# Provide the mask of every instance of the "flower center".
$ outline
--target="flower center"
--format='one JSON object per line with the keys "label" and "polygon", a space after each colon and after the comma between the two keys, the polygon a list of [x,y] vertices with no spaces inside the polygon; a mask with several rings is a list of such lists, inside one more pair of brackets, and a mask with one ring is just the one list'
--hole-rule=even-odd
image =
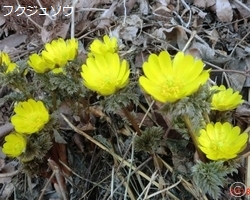
{"label": "flower center", "polygon": [[183,86],[182,82],[180,80],[173,78],[171,79],[167,79],[162,85],[162,94],[165,96],[179,97],[180,93],[180,91]]}

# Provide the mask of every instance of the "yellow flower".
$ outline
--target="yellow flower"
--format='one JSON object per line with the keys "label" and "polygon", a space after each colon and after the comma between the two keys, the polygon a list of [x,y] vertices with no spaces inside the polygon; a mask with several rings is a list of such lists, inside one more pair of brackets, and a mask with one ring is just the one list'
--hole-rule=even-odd
{"label": "yellow flower", "polygon": [[20,155],[24,152],[25,152],[26,146],[27,143],[25,138],[20,134],[15,132],[13,132],[11,133],[5,137],[5,142],[3,146],[2,151],[4,153],[10,157],[16,157]]}
{"label": "yellow flower", "polygon": [[203,71],[204,63],[200,60],[196,60],[192,55],[186,55],[182,52],[177,53],[172,61],[168,51],[162,51],[158,56],[155,54],[151,54],[148,59],[148,62],[143,63],[143,69],[145,76],[141,76],[139,79],[139,83],[142,88],[155,99],[163,103],[168,102],[174,102],[185,97],[190,95],[197,91],[199,87],[207,81],[209,77],[209,71]]}
{"label": "yellow flower", "polygon": [[213,94],[212,98],[211,107],[212,110],[224,111],[231,110],[237,108],[240,104],[244,102],[244,100],[242,100],[242,97],[237,90],[237,92],[234,92],[232,88],[230,88],[226,89],[224,85],[219,86],[221,87],[212,87],[212,89],[218,90],[218,93]]}
{"label": "yellow flower", "polygon": [[238,155],[237,154],[244,150],[245,146],[246,148],[248,138],[248,134],[244,133],[240,134],[240,128],[237,126],[233,127],[230,123],[226,122],[222,124],[218,121],[215,125],[211,124],[207,124],[206,129],[204,129],[200,130],[200,136],[198,137],[199,147],[206,155],[208,159],[215,160],[226,160],[234,158]]}
{"label": "yellow flower", "polygon": [[32,99],[28,99],[30,100],[24,102],[20,102],[16,105],[14,109],[15,115],[11,117],[11,121],[15,129],[18,133],[29,134],[31,134],[40,131],[49,120],[49,115],[48,111],[44,105],[41,101],[36,101]]}
{"label": "yellow flower", "polygon": [[94,55],[102,55],[108,52],[112,53],[116,53],[118,48],[117,38],[114,37],[110,38],[108,37],[110,36],[105,35],[103,38],[103,42],[97,39],[94,40],[90,46],[90,51],[89,56]]}
{"label": "yellow flower", "polygon": [[226,90],[226,87],[224,85],[220,85],[220,86],[215,85],[211,87],[211,90],[221,91]]}
{"label": "yellow flower", "polygon": [[45,50],[42,51],[42,56],[47,62],[52,63],[60,67],[64,67],[68,61],[73,60],[74,60],[77,55],[78,49],[78,41],[75,39],[70,39],[66,41],[61,38],[54,40],[50,43],[47,43],[45,46]]}
{"label": "yellow flower", "polygon": [[55,64],[47,62],[43,57],[38,55],[39,54],[32,54],[29,58],[28,64],[33,68],[36,73],[45,73],[53,69]]}
{"label": "yellow flower", "polygon": [[129,80],[129,76],[130,72],[128,64],[126,60],[122,60],[122,63],[117,53],[107,53],[104,55],[96,55],[95,57],[91,57],[87,58],[86,62],[87,63],[82,65],[82,70],[81,75],[84,80],[83,79],[83,84],[88,88],[104,96],[113,94],[114,93],[118,90],[125,87],[128,84]]}
{"label": "yellow flower", "polygon": [[6,74],[14,71],[15,68],[16,70],[17,65],[15,63],[11,62],[10,58],[8,54],[0,51],[0,64],[3,68],[4,67],[3,73]]}

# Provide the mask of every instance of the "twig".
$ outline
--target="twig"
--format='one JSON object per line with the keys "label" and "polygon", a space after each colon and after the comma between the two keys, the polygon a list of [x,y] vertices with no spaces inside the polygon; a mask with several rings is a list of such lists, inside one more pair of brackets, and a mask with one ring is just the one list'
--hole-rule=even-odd
{"label": "twig", "polygon": [[153,181],[156,179],[157,175],[157,171],[155,171],[152,175],[148,184],[138,197],[138,199],[141,199],[143,194],[145,193],[145,195],[144,200],[145,198],[146,197],[148,192],[151,187]]}
{"label": "twig", "polygon": [[0,174],[0,178],[4,178],[13,176],[17,175],[20,171],[21,170],[14,170],[16,171],[6,173],[2,173]]}
{"label": "twig", "polygon": [[[42,30],[42,27],[29,17],[26,13],[25,11],[24,13],[25,15],[28,19],[29,20],[36,26],[41,30]],[[16,0],[16,1],[18,5],[19,7],[20,5],[20,4],[18,0]]]}
{"label": "twig", "polygon": [[[128,199],[127,198],[127,193],[129,194],[130,198],[131,199],[132,199],[131,196],[131,192],[129,186],[130,180],[132,168],[130,167],[129,166],[129,171],[127,175],[127,181],[124,182],[125,185],[126,183],[124,198],[124,200]],[[131,167],[134,160],[134,144],[133,140],[134,142],[134,136],[131,143],[132,144],[131,153],[131,159],[130,157],[131,163]],[[133,195],[132,196],[133,198]]]}
{"label": "twig", "polygon": [[[61,115],[62,117],[73,130],[79,134],[83,136],[87,139],[89,140],[101,148],[106,151],[113,156],[113,157],[121,162],[128,167],[131,167],[133,170],[133,172],[137,173],[144,178],[149,181],[150,181],[150,177],[149,177],[144,173],[141,171],[140,171],[130,163],[126,160],[122,160],[124,159],[122,158],[114,152],[106,147],[96,140],[94,139],[86,133],[78,129],[62,114]],[[172,198],[177,200],[178,198],[174,195],[168,191],[167,194]],[[155,181],[151,182],[157,187],[159,187],[159,183],[158,183]]]}
{"label": "twig", "polygon": [[248,37],[250,33],[250,32],[247,32],[243,38],[238,42],[237,41],[236,46],[235,44],[229,56],[230,57],[232,57],[233,54],[236,49],[241,42],[247,38],[245,37]]}
{"label": "twig", "polygon": [[232,1],[243,7],[250,12],[250,8],[238,0],[236,0]]}
{"label": "twig", "polygon": [[181,183],[182,179],[181,177],[180,180],[174,184],[166,188],[156,192],[148,196],[147,195],[147,199],[149,199],[157,195],[169,190],[175,187]]}
{"label": "twig", "polygon": [[139,125],[139,127],[140,129],[144,121],[148,115],[152,107],[155,102],[154,99],[149,106],[149,107],[146,112],[141,121]]}
{"label": "twig", "polygon": [[126,4],[126,0],[123,0],[124,16],[123,22],[123,26],[127,25],[126,24],[127,12]]}
{"label": "twig", "polygon": [[38,199],[38,200],[42,200],[47,187],[48,187],[49,184],[55,175],[56,172],[54,170],[50,177],[47,181],[45,185],[41,191],[42,191]]}
{"label": "twig", "polygon": [[222,69],[218,70],[213,70],[213,69],[210,71],[215,72],[226,72],[237,73],[243,75],[247,77],[250,77],[250,74],[246,74],[249,73],[247,71],[233,70]]}
{"label": "twig", "polygon": [[47,15],[46,10],[45,12],[43,8],[42,10],[43,7],[40,1],[41,0],[36,0],[38,4],[44,15],[48,16],[50,19],[51,20],[53,21],[52,17],[49,15]]}
{"label": "twig", "polygon": [[185,8],[189,10],[189,19],[185,26],[187,29],[189,27],[191,22],[192,16],[192,11],[185,1],[186,0],[181,0],[181,1]]}
{"label": "twig", "polygon": [[192,31],[194,32],[191,32],[191,35],[188,41],[185,45],[182,51],[185,52],[190,44],[192,40],[193,40],[196,35],[196,31]]}
{"label": "twig", "polygon": [[48,163],[49,167],[53,170],[54,173],[55,171],[55,176],[60,190],[62,197],[63,200],[67,200],[68,199],[67,188],[66,190],[65,180],[63,176],[62,177],[62,173],[59,166],[51,159],[48,159]]}
{"label": "twig", "polygon": [[75,22],[74,24],[75,18],[75,8],[78,1],[76,0],[75,0],[72,5],[73,9],[73,11],[71,17],[71,39],[75,37]]}

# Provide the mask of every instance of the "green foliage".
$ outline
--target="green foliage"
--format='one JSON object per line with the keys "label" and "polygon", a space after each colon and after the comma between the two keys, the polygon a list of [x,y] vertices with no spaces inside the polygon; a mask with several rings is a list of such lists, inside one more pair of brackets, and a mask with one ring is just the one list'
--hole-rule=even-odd
{"label": "green foliage", "polygon": [[209,113],[210,111],[210,105],[208,101],[210,97],[210,91],[208,85],[203,85],[197,92],[192,95],[188,97],[186,97],[174,103],[168,103],[164,104],[160,110],[160,112],[164,114],[169,113],[171,114],[173,127],[175,129],[182,134],[183,137],[188,140],[189,136],[188,131],[184,122],[183,121],[183,115],[188,115],[192,125],[194,132],[199,133],[199,130],[204,127],[203,113]]}
{"label": "green foliage", "polygon": [[203,192],[203,193],[207,193],[214,199],[218,199],[221,195],[221,188],[219,187],[223,187],[226,182],[226,177],[227,175],[237,171],[236,167],[238,166],[234,164],[225,165],[223,161],[215,161],[207,163],[199,162],[194,166],[192,168],[193,179],[195,183]]}
{"label": "green foliage", "polygon": [[15,102],[24,101],[26,100],[26,97],[23,93],[19,92],[14,91],[10,92],[6,95],[4,97],[0,98],[0,105],[4,104],[5,102],[10,101],[10,100]]}
{"label": "green foliage", "polygon": [[162,127],[157,127],[153,126],[155,127],[149,127],[144,130],[140,136],[136,136],[134,142],[135,145],[135,149],[138,151],[153,152],[159,147],[163,132],[163,131]]}
{"label": "green foliage", "polygon": [[41,132],[39,133],[30,135],[27,140],[27,145],[25,153],[22,154],[21,157],[22,162],[27,162],[31,161],[35,159],[42,160],[45,156],[49,150],[52,146],[51,137],[49,133]]}
{"label": "green foliage", "polygon": [[104,98],[100,103],[104,108],[104,110],[108,113],[116,113],[117,111],[118,110],[131,104],[131,102],[132,102],[137,105],[139,102],[139,90],[136,82],[132,82],[134,83],[129,83],[126,87],[115,93]]}
{"label": "green foliage", "polygon": [[58,93],[59,91],[61,95],[66,96],[64,95],[71,96],[75,94],[80,91],[80,86],[79,82],[75,80],[71,77],[66,76],[62,73],[58,74],[49,73],[49,82],[51,85],[50,91],[51,90],[57,90]]}

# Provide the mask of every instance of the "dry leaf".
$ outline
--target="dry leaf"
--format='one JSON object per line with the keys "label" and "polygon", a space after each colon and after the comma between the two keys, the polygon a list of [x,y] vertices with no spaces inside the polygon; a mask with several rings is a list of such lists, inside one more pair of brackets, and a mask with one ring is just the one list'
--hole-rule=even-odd
{"label": "dry leaf", "polygon": [[216,0],[207,0],[206,3],[206,7],[210,7],[215,5],[216,4]]}
{"label": "dry leaf", "polygon": [[194,3],[193,4],[198,7],[205,8],[206,8],[206,1],[204,0],[194,0]]}
{"label": "dry leaf", "polygon": [[0,50],[3,50],[5,46],[12,47],[16,47],[25,42],[27,38],[27,35],[23,34],[17,33],[16,34],[10,35],[11,36],[5,38],[2,40],[0,40]]}
{"label": "dry leaf", "polygon": [[3,14],[0,12],[0,26],[3,26],[5,24],[6,20]]}
{"label": "dry leaf", "polygon": [[177,43],[179,49],[183,49],[188,40],[187,35],[184,29],[180,26],[174,26],[176,27],[167,28],[162,28],[158,29],[151,34],[154,36],[160,39],[169,41],[174,47]]}
{"label": "dry leaf", "polygon": [[143,24],[143,22],[139,17],[138,15],[131,15],[126,18],[125,24],[117,26],[114,30],[113,32],[119,33],[120,39],[124,39],[126,41],[133,41],[133,44],[141,45],[139,44],[144,42],[142,41],[137,38],[136,39],[139,28],[141,28]]}
{"label": "dry leaf", "polygon": [[116,9],[118,4],[117,2],[113,2],[113,3],[110,7],[110,8],[105,11],[104,12],[100,17],[101,18],[103,18],[99,23],[97,26],[97,28],[104,29],[105,27],[109,27],[110,25],[111,20],[110,19]]}
{"label": "dry leaf", "polygon": [[208,36],[207,37],[211,40],[212,44],[212,46],[213,50],[215,46],[220,37],[220,36],[217,30],[215,28],[211,31],[204,30],[204,31]]}
{"label": "dry leaf", "polygon": [[149,7],[148,0],[143,0],[139,1],[140,3],[140,10],[141,14],[146,15],[147,15],[149,11]]}
{"label": "dry leaf", "polygon": [[[244,18],[248,17],[250,16],[250,12],[248,8],[247,10],[242,4],[244,3],[240,2],[240,3],[237,1],[233,1],[233,3],[240,13],[240,15]],[[250,0],[248,0],[243,4],[247,7],[250,8]]]}
{"label": "dry leaf", "polygon": [[203,8],[207,8],[212,6],[215,5],[216,1],[217,0],[194,0],[194,2],[193,2],[195,6]]}
{"label": "dry leaf", "polygon": [[170,0],[157,0],[156,2],[160,3],[162,6],[168,6],[168,5],[170,2]]}
{"label": "dry leaf", "polygon": [[218,17],[220,21],[225,22],[231,22],[233,17],[233,11],[231,6],[229,2],[227,1],[229,0],[217,0],[216,3],[216,11],[217,17]]}
{"label": "dry leaf", "polygon": [[215,52],[212,48],[211,49],[207,43],[203,44],[199,42],[193,42],[191,46],[190,45],[190,49],[196,49],[200,52],[201,58],[205,60],[210,62],[211,61],[213,63]]}
{"label": "dry leaf", "polygon": [[[246,76],[242,74],[236,73],[228,73],[228,77],[230,84],[231,87],[236,91],[241,91],[243,87],[246,80]],[[237,60],[230,61],[227,67],[227,69],[236,70],[240,70],[238,71],[244,72],[246,66],[250,60],[250,58],[246,58],[244,61],[243,59],[241,60],[237,59]]]}

